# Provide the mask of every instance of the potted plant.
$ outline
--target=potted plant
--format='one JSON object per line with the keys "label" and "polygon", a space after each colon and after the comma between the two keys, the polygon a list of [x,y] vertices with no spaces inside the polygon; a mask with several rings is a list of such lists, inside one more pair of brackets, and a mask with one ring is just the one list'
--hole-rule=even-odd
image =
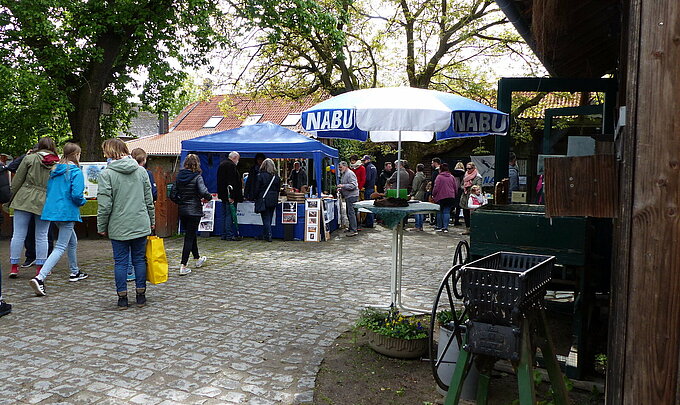
{"label": "potted plant", "polygon": [[428,330],[426,326],[429,322],[426,316],[405,316],[396,309],[383,310],[371,308],[367,308],[362,313],[356,324],[356,328],[365,330],[368,341],[370,347],[377,352],[391,357],[407,359],[420,357],[426,353],[428,346]]}

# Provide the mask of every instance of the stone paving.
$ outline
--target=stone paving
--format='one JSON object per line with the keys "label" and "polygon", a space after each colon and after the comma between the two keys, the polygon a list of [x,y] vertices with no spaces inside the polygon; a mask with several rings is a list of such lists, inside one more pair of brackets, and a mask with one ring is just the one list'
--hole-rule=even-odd
{"label": "stone paving", "polygon": [[[199,238],[199,250],[210,258],[205,266],[182,278],[177,275],[182,238],[165,239],[171,271],[168,283],[148,287],[148,306],[117,311],[110,243],[104,240],[81,240],[81,269],[91,275],[89,279],[70,284],[65,257],[46,282],[48,297],[36,297],[27,283],[35,269],[24,269],[18,279],[8,280],[8,240],[1,240],[4,297],[15,307],[12,314],[0,318],[0,404],[30,403],[190,404],[312,404],[316,375],[325,352],[341,332],[349,329],[364,305],[388,305],[391,231],[380,228],[362,231],[358,237],[345,239],[340,231],[334,232],[332,241],[317,243],[275,241],[270,243],[247,239],[241,242],[225,242],[215,238]],[[453,251],[463,228],[451,228],[450,235],[407,232],[404,241],[404,303],[424,307],[430,306],[441,278],[450,265]]]}

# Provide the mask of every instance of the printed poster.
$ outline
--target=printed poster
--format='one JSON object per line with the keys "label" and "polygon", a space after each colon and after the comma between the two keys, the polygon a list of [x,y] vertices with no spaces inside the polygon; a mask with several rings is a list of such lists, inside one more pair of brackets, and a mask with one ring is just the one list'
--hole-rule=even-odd
{"label": "printed poster", "polygon": [[105,162],[81,162],[80,165],[85,180],[84,197],[87,199],[92,199],[96,198],[98,190],[98,178],[101,171],[105,169],[108,163]]}
{"label": "printed poster", "polygon": [[320,232],[319,232],[322,213],[320,209],[321,199],[307,199],[305,202],[305,241],[318,242],[320,238],[319,239]]}
{"label": "printed poster", "polygon": [[282,224],[297,224],[297,202],[282,202]]}
{"label": "printed poster", "polygon": [[211,200],[203,203],[203,215],[199,223],[198,231],[203,232],[203,231],[208,232],[212,232],[214,229],[215,205],[215,199]]}

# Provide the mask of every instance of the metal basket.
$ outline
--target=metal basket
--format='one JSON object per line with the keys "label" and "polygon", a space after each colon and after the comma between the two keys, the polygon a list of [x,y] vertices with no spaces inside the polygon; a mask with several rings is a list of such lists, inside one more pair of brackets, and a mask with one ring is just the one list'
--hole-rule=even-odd
{"label": "metal basket", "polygon": [[461,270],[461,283],[464,302],[468,310],[470,320],[474,322],[482,322],[497,325],[518,326],[520,315],[528,308],[535,305],[540,305],[545,295],[546,286],[550,280],[552,270],[555,260],[555,256],[540,255],[506,252],[498,252],[463,266]]}

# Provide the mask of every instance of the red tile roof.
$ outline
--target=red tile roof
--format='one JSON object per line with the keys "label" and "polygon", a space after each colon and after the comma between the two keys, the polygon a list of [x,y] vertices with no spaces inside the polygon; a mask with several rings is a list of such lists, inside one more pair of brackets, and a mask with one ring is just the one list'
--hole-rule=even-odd
{"label": "red tile roof", "polygon": [[[259,98],[255,100],[249,97],[234,95],[221,95],[213,97],[209,100],[196,102],[186,106],[171,123],[167,134],[154,135],[136,139],[127,142],[129,149],[140,147],[150,155],[163,156],[178,156],[181,151],[181,141],[190,139],[209,134],[239,127],[250,114],[263,114],[258,122],[271,121],[279,126],[290,113],[299,113],[321,101],[312,97],[308,97],[299,101],[283,99]],[[206,122],[213,116],[224,117],[215,128],[203,128]],[[294,130],[302,130],[299,122],[298,125],[290,128]]]}

